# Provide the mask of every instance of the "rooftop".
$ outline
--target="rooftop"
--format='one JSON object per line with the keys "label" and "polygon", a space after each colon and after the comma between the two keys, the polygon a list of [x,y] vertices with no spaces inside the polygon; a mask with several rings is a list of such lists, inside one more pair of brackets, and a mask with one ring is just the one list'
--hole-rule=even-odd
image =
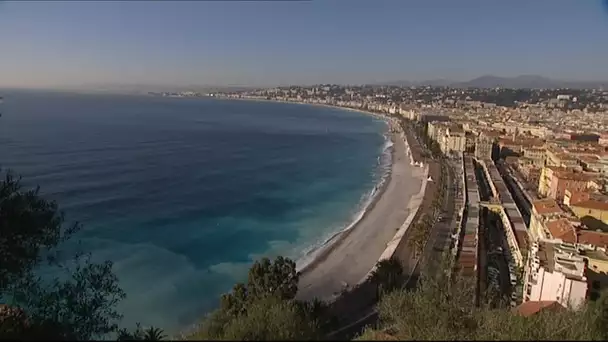
{"label": "rooftop", "polygon": [[556,220],[550,221],[545,224],[546,228],[555,239],[560,239],[565,242],[576,243],[576,234],[574,228],[568,219],[564,218],[561,218]]}
{"label": "rooftop", "polygon": [[559,171],[553,173],[554,176],[560,179],[568,180],[581,181],[587,182],[588,181],[592,180],[598,176],[594,174],[584,173],[571,171],[567,171],[557,170]]}
{"label": "rooftop", "polygon": [[558,272],[563,273],[565,277],[578,280],[586,280],[584,273],[585,267],[584,259],[579,253],[574,244],[560,242],[553,240],[541,240],[538,244],[538,249],[534,257],[538,257],[538,261],[541,266],[545,267],[548,272]]}
{"label": "rooftop", "polygon": [[578,239],[578,243],[607,248],[608,246],[608,233],[594,231],[588,230],[581,230],[577,233]]}
{"label": "rooftop", "polygon": [[533,202],[532,204],[533,206],[535,211],[540,215],[558,214],[563,212],[555,200],[549,198],[549,199],[538,200]]}
{"label": "rooftop", "polygon": [[589,199],[584,201],[578,202],[571,204],[571,206],[576,207],[595,210],[608,211],[608,202],[600,201],[593,199]]}
{"label": "rooftop", "polygon": [[523,303],[516,307],[512,309],[514,313],[527,317],[538,313],[543,310],[547,309],[554,310],[560,310],[565,308],[556,301],[529,301],[524,303]]}

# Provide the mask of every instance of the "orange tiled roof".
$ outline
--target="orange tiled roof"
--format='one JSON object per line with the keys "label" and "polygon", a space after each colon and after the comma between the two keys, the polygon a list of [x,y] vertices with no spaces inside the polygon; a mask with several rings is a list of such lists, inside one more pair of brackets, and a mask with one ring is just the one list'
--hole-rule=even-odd
{"label": "orange tiled roof", "polygon": [[604,211],[608,211],[608,203],[606,202],[596,200],[592,199],[588,199],[590,200],[587,200],[571,204],[571,206],[589,209],[599,210]]}
{"label": "orange tiled roof", "polygon": [[526,147],[525,151],[534,152],[544,152],[547,150],[544,148],[540,147],[536,147],[533,145],[527,145],[531,147]]}
{"label": "orange tiled roof", "polygon": [[579,159],[580,160],[586,162],[597,162],[599,161],[599,157],[591,155],[582,155],[578,157]]}
{"label": "orange tiled roof", "polygon": [[560,153],[556,153],[556,156],[562,160],[575,160],[576,158],[576,157],[569,153],[561,152]]}
{"label": "orange tiled roof", "polygon": [[572,169],[570,168],[558,166],[548,165],[547,164],[546,168],[551,170],[554,172],[572,172]]}
{"label": "orange tiled roof", "polygon": [[512,309],[514,313],[527,317],[538,313],[543,310],[547,309],[556,310],[561,310],[565,308],[556,301],[529,301],[524,303]]}
{"label": "orange tiled roof", "polygon": [[534,208],[539,215],[544,215],[554,213],[558,213],[562,212],[562,209],[560,208],[555,200],[549,198],[549,199],[538,200],[533,202],[532,204]]}
{"label": "orange tiled roof", "polygon": [[587,244],[599,247],[608,247],[608,233],[586,230],[580,230],[577,235],[578,235],[578,242],[582,244]]}
{"label": "orange tiled roof", "polygon": [[501,133],[497,131],[491,130],[483,130],[481,133],[489,137],[500,137],[501,135]]}
{"label": "orange tiled roof", "polygon": [[564,218],[548,222],[545,225],[547,229],[551,234],[555,238],[560,239],[565,242],[576,243],[576,234],[574,228],[568,219]]}
{"label": "orange tiled roof", "polygon": [[579,181],[583,181],[586,182],[594,179],[598,176],[589,174],[576,172],[568,171],[563,171],[559,170],[561,171],[554,172],[554,176],[560,179],[569,180]]}

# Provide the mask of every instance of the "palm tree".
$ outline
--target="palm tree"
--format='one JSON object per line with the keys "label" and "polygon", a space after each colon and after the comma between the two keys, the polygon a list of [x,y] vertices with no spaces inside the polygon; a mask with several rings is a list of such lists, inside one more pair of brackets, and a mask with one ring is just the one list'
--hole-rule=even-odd
{"label": "palm tree", "polygon": [[147,341],[160,341],[167,337],[162,329],[153,327],[149,327],[149,328],[145,330],[144,340]]}
{"label": "palm tree", "polygon": [[122,329],[118,331],[117,341],[160,341],[167,337],[162,329],[151,327],[144,330],[138,322],[135,330],[136,331],[130,332],[126,329]]}

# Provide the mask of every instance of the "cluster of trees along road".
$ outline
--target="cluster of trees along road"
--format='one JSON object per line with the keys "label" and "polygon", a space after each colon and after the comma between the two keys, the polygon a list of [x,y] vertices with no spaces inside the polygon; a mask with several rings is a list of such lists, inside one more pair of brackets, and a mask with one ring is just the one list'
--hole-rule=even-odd
{"label": "cluster of trees along road", "polygon": [[[134,330],[118,329],[121,317],[116,305],[125,297],[109,261],[96,263],[85,253],[68,254],[61,246],[81,229],[80,224],[67,224],[56,203],[42,198],[37,189],[29,190],[21,188],[20,180],[5,172],[0,184],[0,302],[7,305],[0,311],[0,339],[90,340],[101,338],[114,338],[118,340],[159,340],[168,338],[161,327],[138,327]],[[481,304],[476,307],[470,300],[469,292],[475,288],[460,276],[441,271],[424,273],[415,289],[406,289],[404,271],[399,260],[393,258],[379,262],[370,280],[375,285],[379,322],[365,330],[358,338],[365,340],[408,339],[457,340],[481,339],[486,340],[518,339],[531,340],[608,340],[608,294],[603,293],[597,301],[587,303],[580,311],[565,310],[546,312],[530,317],[517,316],[502,306]],[[308,302],[295,300],[299,275],[292,260],[278,256],[275,260],[263,259],[255,263],[249,271],[247,282],[235,285],[231,292],[221,297],[219,307],[203,319],[195,331],[173,338],[188,339],[272,340],[322,340],[339,327],[329,304],[316,300]],[[51,267],[61,271],[68,276],[50,280],[40,278],[38,270]],[[421,226],[427,232],[432,219],[421,219]],[[441,199],[434,206],[433,212],[439,211]],[[450,269],[446,260],[439,270]]]}
{"label": "cluster of trees along road", "polygon": [[[412,234],[408,242],[408,246],[412,248],[417,258],[422,255],[425,245],[429,239],[432,227],[437,223],[440,214],[442,210],[447,189],[444,177],[444,172],[445,163],[441,161],[442,172],[440,178],[433,180],[437,185],[437,189],[429,212],[425,212],[417,221],[412,224]],[[442,153],[437,142],[433,140],[428,136],[425,125],[417,123],[414,126],[417,136],[421,138],[422,143],[430,153],[433,158],[441,159]]]}

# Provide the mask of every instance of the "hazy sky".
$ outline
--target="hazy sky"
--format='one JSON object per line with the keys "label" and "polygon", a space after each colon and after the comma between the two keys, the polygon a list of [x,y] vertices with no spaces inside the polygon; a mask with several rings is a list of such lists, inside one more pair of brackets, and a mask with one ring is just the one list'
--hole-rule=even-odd
{"label": "hazy sky", "polygon": [[465,80],[485,74],[512,76],[523,74],[538,74],[554,78],[578,80],[608,80],[608,7],[600,0],[423,0],[317,0],[276,2],[242,1],[238,2],[214,1],[130,1],[0,2],[0,86],[41,87],[106,83],[182,85],[256,85],[330,83],[356,83],[443,78]]}

